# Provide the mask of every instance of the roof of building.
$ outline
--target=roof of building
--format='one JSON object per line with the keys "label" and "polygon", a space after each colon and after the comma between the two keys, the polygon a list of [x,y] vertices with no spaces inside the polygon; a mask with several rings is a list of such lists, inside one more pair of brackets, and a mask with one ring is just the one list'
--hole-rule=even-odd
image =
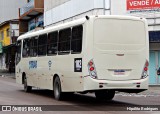
{"label": "roof of building", "polygon": [[20,21],[17,19],[11,19],[13,20],[8,20],[1,23],[0,22],[0,27],[6,25],[4,24],[13,23],[18,23]]}

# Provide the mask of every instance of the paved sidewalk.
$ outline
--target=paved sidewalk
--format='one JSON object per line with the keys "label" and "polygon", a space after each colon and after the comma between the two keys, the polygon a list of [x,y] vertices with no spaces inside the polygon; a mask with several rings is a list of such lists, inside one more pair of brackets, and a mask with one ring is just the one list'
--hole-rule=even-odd
{"label": "paved sidewalk", "polygon": [[146,91],[142,92],[142,94],[150,95],[159,96],[160,96],[160,86],[158,87],[157,87],[151,86],[153,87],[148,87],[150,88]]}
{"label": "paved sidewalk", "polygon": [[127,93],[119,92],[115,95],[122,96],[135,97],[160,97],[160,86],[158,87],[157,87],[151,86],[153,87],[149,87],[148,90],[135,94],[136,93]]}
{"label": "paved sidewalk", "polygon": [[10,73],[8,72],[10,71],[4,70],[0,70],[0,76],[5,77],[15,77],[15,73],[14,72]]}

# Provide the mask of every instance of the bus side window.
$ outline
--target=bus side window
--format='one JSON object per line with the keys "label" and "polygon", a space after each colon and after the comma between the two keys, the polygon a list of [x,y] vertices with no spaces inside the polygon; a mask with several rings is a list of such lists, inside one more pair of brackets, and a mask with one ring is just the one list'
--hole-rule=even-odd
{"label": "bus side window", "polygon": [[30,43],[30,56],[32,57],[36,57],[37,55],[37,49],[38,41],[38,37],[36,36],[37,37],[32,37]]}
{"label": "bus side window", "polygon": [[71,32],[71,28],[67,28],[67,29],[62,30],[59,32],[59,36],[58,49],[58,53],[59,55],[68,54],[70,53],[70,46]]}
{"label": "bus side window", "polygon": [[81,53],[82,49],[82,44],[83,30],[83,26],[81,25],[79,26],[73,27],[72,29],[72,33],[71,46],[71,53],[74,54]]}
{"label": "bus side window", "polygon": [[30,49],[30,39],[24,39],[23,42],[23,49],[22,56],[25,57],[29,57]]}
{"label": "bus side window", "polygon": [[21,58],[21,41],[19,41],[18,40],[17,45],[16,58],[15,63],[16,61],[16,65],[20,62]]}
{"label": "bus side window", "polygon": [[38,55],[41,56],[45,56],[47,52],[47,44],[46,46],[47,40],[47,34],[42,34],[44,35],[40,35],[38,39]]}
{"label": "bus side window", "polygon": [[50,55],[56,55],[57,53],[57,52],[58,46],[57,48],[58,44],[57,46],[58,41],[57,43],[58,39],[58,31],[54,32],[48,34],[47,45],[47,54]]}

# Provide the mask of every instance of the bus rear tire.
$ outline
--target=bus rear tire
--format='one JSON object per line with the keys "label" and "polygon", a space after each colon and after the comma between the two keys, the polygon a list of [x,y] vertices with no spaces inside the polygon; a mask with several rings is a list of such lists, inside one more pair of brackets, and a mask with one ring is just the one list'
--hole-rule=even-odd
{"label": "bus rear tire", "polygon": [[109,101],[112,100],[115,95],[115,91],[111,90],[100,90],[102,91],[97,91],[96,90],[95,95],[98,100],[105,100]]}
{"label": "bus rear tire", "polygon": [[54,98],[57,100],[62,100],[63,94],[61,90],[61,83],[59,77],[57,76],[54,81],[53,87],[54,93]]}
{"label": "bus rear tire", "polygon": [[25,75],[24,77],[24,91],[27,92],[31,92],[32,88],[31,86],[28,86],[27,81],[27,79]]}

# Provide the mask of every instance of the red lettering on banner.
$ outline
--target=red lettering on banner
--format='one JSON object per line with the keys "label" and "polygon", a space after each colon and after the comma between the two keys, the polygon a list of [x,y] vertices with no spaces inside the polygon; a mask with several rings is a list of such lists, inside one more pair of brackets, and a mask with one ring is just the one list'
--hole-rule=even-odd
{"label": "red lettering on banner", "polygon": [[156,9],[160,8],[160,0],[126,0],[127,2],[127,10],[136,10],[151,9]]}

